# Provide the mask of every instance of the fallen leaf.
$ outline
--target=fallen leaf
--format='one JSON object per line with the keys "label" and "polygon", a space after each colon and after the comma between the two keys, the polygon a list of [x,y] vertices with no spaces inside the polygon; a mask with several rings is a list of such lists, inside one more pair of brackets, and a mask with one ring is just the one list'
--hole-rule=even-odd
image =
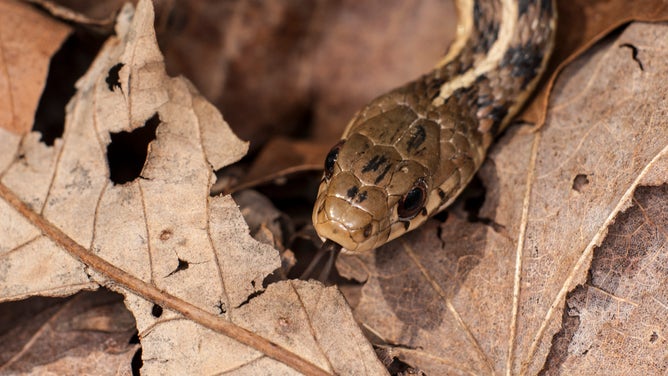
{"label": "fallen leaf", "polygon": [[[593,374],[602,369],[615,369],[618,374],[653,374],[666,369],[668,356],[668,343],[666,329],[668,325],[668,294],[666,282],[668,259],[665,251],[668,243],[668,183],[657,186],[640,187],[634,192],[633,205],[616,217],[603,244],[594,250],[590,273],[585,284],[572,291],[567,298],[567,308],[564,312],[564,328],[555,336],[547,365],[544,370],[549,374]],[[622,354],[625,356],[610,356],[613,354]]]}
{"label": "fallen leaf", "polygon": [[519,116],[523,121],[539,125],[543,124],[545,120],[549,97],[556,79],[562,70],[571,62],[587,50],[595,43],[620,26],[633,21],[663,21],[668,20],[668,4],[663,0],[646,0],[634,1],[632,7],[626,0],[589,0],[581,1],[557,0],[558,20],[555,49],[546,69],[545,77],[533,99]]}
{"label": "fallen leaf", "polygon": [[[615,363],[620,374],[657,374],[666,369],[664,340],[668,331],[666,316],[666,271],[663,252],[666,242],[665,185],[668,179],[668,121],[665,78],[668,46],[668,25],[634,23],[617,37],[600,44],[572,64],[557,82],[545,126],[536,132],[523,132],[522,128],[512,127],[492,150],[479,175],[488,191],[478,217],[485,219],[472,223],[451,215],[443,225],[434,220],[414,232],[367,255],[354,257],[343,270],[355,269],[357,280],[367,280],[354,307],[355,315],[377,345],[387,348],[399,359],[430,374],[538,374],[549,357],[560,358],[552,370],[567,374],[599,373]],[[559,337],[564,309],[579,317],[558,356],[552,340]],[[642,245],[634,246],[619,235],[636,233]],[[627,46],[638,49],[635,61]]]}
{"label": "fallen leaf", "polygon": [[[0,129],[0,218],[0,302],[36,296],[63,296],[104,286],[124,295],[126,305],[136,320],[142,347],[143,371],[148,374],[192,373],[283,374],[321,374],[384,373],[384,369],[354,321],[349,308],[338,291],[315,282],[285,281],[263,286],[265,278],[280,266],[277,250],[253,240],[235,202],[228,196],[209,197],[209,190],[215,179],[213,171],[241,159],[248,145],[238,139],[224,122],[219,112],[201,97],[186,79],[168,77],[155,39],[151,1],[140,1],[136,12],[128,5],[119,14],[115,36],[108,40],[86,74],[77,83],[77,93],[69,103],[64,135],[49,147],[40,142],[37,132],[21,136]],[[148,143],[144,165],[118,174],[115,160],[133,151],[129,140]]]}
{"label": "fallen leaf", "polygon": [[35,112],[46,81],[50,59],[70,33],[72,29],[64,24],[47,17],[25,3],[11,0],[2,0],[0,4],[0,129],[19,134],[25,134],[32,128]]}
{"label": "fallen leaf", "polygon": [[134,320],[123,305],[121,296],[108,292],[78,294],[71,299],[44,299],[40,302],[28,301],[11,303],[11,310],[23,311],[20,317],[2,317],[11,320],[12,328],[0,336],[1,344],[11,344],[12,348],[3,348],[0,370],[0,374],[81,374],[114,375],[131,374],[131,360],[140,345],[129,341],[136,331]]}

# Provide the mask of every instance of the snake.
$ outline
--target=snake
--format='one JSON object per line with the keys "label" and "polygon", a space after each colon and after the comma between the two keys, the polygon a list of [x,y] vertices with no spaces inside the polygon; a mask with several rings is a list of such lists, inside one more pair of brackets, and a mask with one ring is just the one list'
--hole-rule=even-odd
{"label": "snake", "polygon": [[324,171],[313,210],[312,221],[317,233],[329,245],[349,253],[370,251],[419,227],[429,218],[448,207],[464,189],[477,172],[494,140],[511,122],[537,85],[553,49],[557,14],[554,0],[456,0],[458,18],[456,36],[448,51],[431,71],[372,100],[356,113],[348,124],[339,142],[334,145],[325,158]]}

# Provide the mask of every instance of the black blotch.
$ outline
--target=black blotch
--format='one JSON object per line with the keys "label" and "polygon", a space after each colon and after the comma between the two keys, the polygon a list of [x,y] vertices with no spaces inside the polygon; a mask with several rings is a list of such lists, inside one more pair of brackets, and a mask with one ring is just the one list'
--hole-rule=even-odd
{"label": "black blotch", "polygon": [[225,305],[222,301],[219,301],[217,305],[215,306],[218,308],[219,314],[223,315],[224,314],[227,312]]}
{"label": "black blotch", "polygon": [[178,258],[178,264],[176,268],[166,276],[168,277],[180,271],[183,271],[188,269],[189,267],[189,262],[180,258]]}
{"label": "black blotch", "polygon": [[490,131],[492,134],[497,135],[499,131],[499,128],[503,119],[504,119],[508,112],[508,108],[504,106],[494,106],[490,112],[487,116],[488,119],[492,119],[493,123]]}
{"label": "black blotch", "polygon": [[426,131],[422,125],[418,125],[412,129],[414,129],[409,140],[407,144],[407,151],[410,152],[414,151],[423,144],[426,139]]}
{"label": "black blotch", "polygon": [[148,144],[156,138],[156,130],[161,121],[157,113],[145,122],[144,126],[136,129],[130,132],[123,131],[118,133],[111,133],[111,141],[107,148],[107,156],[110,173],[110,180],[115,184],[123,184],[139,177],[147,156]]}
{"label": "black blotch", "polygon": [[427,216],[427,210],[424,206],[419,213],[423,216]]}
{"label": "black blotch", "polygon": [[409,229],[410,225],[410,221],[406,220],[408,221],[402,221],[402,225],[403,224],[406,231]]}
{"label": "black blotch", "polygon": [[528,11],[529,1],[530,0],[519,0],[518,4],[519,14],[520,16],[524,14]]}
{"label": "black blotch", "polygon": [[375,184],[378,184],[386,175],[389,171],[391,167],[391,165],[389,164],[387,165],[386,165],[383,171],[378,175],[374,181]]}
{"label": "black blotch", "polygon": [[367,199],[368,195],[368,191],[364,191],[360,193],[357,200],[358,203],[361,203]]}
{"label": "black blotch", "polygon": [[658,334],[655,332],[653,332],[650,337],[649,341],[650,343],[654,343],[658,338]]}
{"label": "black blotch", "polygon": [[[474,30],[478,30],[480,33],[478,42],[474,47],[474,52],[479,53],[483,53],[487,52],[498,38],[499,24],[495,19],[488,20],[483,13],[479,1],[475,1],[474,6]],[[487,18],[491,16],[493,15],[487,15]],[[483,24],[484,21],[487,24]]]}
{"label": "black blotch", "polygon": [[152,307],[151,312],[152,316],[156,317],[157,318],[161,317],[162,313],[163,313],[163,309],[160,305],[154,304]]}
{"label": "black blotch", "polygon": [[120,90],[122,90],[120,82],[119,72],[123,68],[124,64],[122,63],[118,63],[109,69],[108,74],[104,81],[108,84],[108,89],[113,92],[116,87]]}
{"label": "black blotch", "polygon": [[441,78],[436,78],[429,80],[427,83],[427,95],[430,99],[432,101],[440,94],[440,90],[441,86],[445,83],[445,80]]}
{"label": "black blotch", "polygon": [[511,66],[511,77],[523,78],[521,87],[525,88],[532,79],[535,78],[538,73],[543,57],[543,52],[540,47],[532,43],[526,44],[528,45],[511,47],[506,52],[501,62],[501,67]]}
{"label": "black blotch", "polygon": [[370,224],[369,224],[364,227],[364,229],[363,234],[365,238],[368,238],[371,234],[372,229],[372,225]]}
{"label": "black blotch", "polygon": [[589,182],[587,175],[583,174],[578,174],[573,180],[572,189],[578,192],[582,192],[582,190]]}
{"label": "black blotch", "polygon": [[75,93],[74,83],[87,71],[100,48],[103,38],[78,32],[67,39],[51,59],[45,85],[36,110],[32,130],[41,133],[40,141],[49,146],[53,146],[56,139],[63,136],[65,120],[65,110],[68,103]]}
{"label": "black blotch", "polygon": [[644,71],[644,67],[642,63],[638,57],[638,53],[639,51],[637,47],[629,43],[625,43],[618,46],[621,48],[627,48],[631,49],[632,55],[632,59],[637,62],[641,71]]}
{"label": "black blotch", "polygon": [[380,166],[381,165],[387,161],[387,159],[384,155],[382,156],[376,155],[363,167],[362,172],[365,173],[372,171],[377,171]]}
{"label": "black blotch", "polygon": [[358,187],[356,186],[354,186],[349,189],[348,189],[347,193],[347,197],[351,199],[352,199],[356,196],[359,191]]}
{"label": "black blotch", "polygon": [[142,356],[142,348],[140,347],[135,353],[132,358],[131,363],[132,375],[135,376],[139,376],[141,375],[140,371],[143,365]]}

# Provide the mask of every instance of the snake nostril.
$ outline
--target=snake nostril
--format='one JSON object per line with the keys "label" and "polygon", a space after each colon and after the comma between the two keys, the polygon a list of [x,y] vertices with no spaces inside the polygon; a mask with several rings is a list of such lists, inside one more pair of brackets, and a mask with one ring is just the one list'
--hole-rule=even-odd
{"label": "snake nostril", "polygon": [[367,224],[364,228],[363,230],[363,234],[365,238],[368,238],[371,234],[372,230],[372,226],[371,224]]}

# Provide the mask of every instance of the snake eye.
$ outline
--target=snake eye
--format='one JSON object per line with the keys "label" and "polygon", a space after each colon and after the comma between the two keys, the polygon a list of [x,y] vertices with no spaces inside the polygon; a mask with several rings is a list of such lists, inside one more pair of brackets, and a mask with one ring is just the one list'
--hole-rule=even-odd
{"label": "snake eye", "polygon": [[329,180],[333,174],[334,170],[334,166],[338,158],[339,152],[341,148],[345,141],[346,140],[342,140],[332,147],[332,148],[327,155],[325,159],[324,168],[325,178]]}
{"label": "snake eye", "polygon": [[418,179],[413,186],[399,201],[397,212],[400,220],[409,220],[415,217],[422,209],[425,203],[427,195],[427,187],[425,181],[422,179]]}

